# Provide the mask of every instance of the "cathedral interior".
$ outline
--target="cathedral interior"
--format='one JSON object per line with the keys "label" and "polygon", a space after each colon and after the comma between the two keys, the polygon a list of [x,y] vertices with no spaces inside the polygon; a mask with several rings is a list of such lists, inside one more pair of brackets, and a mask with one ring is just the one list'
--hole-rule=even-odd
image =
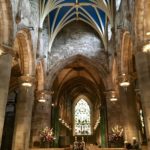
{"label": "cathedral interior", "polygon": [[116,150],[135,149],[150,150],[150,0],[0,0],[0,150],[43,150],[47,149],[52,150]]}

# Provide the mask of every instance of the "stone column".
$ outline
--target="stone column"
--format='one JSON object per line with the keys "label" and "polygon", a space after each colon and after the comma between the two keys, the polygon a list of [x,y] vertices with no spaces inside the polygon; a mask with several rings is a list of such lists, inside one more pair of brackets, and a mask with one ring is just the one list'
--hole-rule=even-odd
{"label": "stone column", "polygon": [[[118,125],[119,127],[123,127],[123,119],[121,119],[122,117],[122,112],[120,108],[121,107],[120,100],[118,100],[118,97],[115,91],[111,91],[107,93],[107,100],[106,98],[107,104],[107,114],[108,130],[108,136],[112,135],[112,128],[116,127]],[[111,99],[114,95],[114,98],[117,98],[116,102],[115,99],[113,102]],[[109,144],[110,147],[111,145],[110,146],[111,142],[107,143]]]}
{"label": "stone column", "polygon": [[142,105],[144,116],[145,125],[147,138],[148,146],[149,149],[150,147],[150,55],[149,53],[139,52],[138,52],[135,57],[136,59],[136,65],[138,77],[140,90],[141,92],[141,99]]}
{"label": "stone column", "polygon": [[[51,123],[51,96],[49,92],[45,90],[43,91],[39,91],[38,90],[37,95],[34,108],[33,115],[32,123],[31,136],[31,147],[39,147],[40,145],[40,138],[39,131],[46,127],[50,127]],[[46,100],[45,102],[41,102],[37,101],[41,98]]]}
{"label": "stone column", "polygon": [[100,127],[101,141],[101,147],[104,148],[108,147],[108,126],[107,122],[108,124],[107,119],[107,111],[106,102],[103,100],[102,99],[100,110],[100,119],[101,117],[100,122]]}
{"label": "stone column", "polygon": [[122,122],[124,126],[124,138],[125,138],[124,140],[132,144],[134,136],[138,141],[138,115],[136,106],[135,95],[134,88],[132,84],[126,89],[125,89],[122,87],[120,87],[120,95],[121,107],[123,116],[122,118]]}
{"label": "stone column", "polygon": [[[34,96],[34,78],[30,76],[21,76],[20,78],[20,82],[19,93],[16,106],[16,114],[15,119],[14,132],[13,139],[12,150],[28,150],[29,148],[30,133],[31,125],[32,111]],[[25,84],[26,83],[31,83],[31,85],[29,85]],[[24,84],[24,86],[23,87],[23,82]]]}
{"label": "stone column", "polygon": [[4,55],[0,55],[0,147],[1,145],[2,135],[4,122],[5,116],[5,111],[7,100],[9,86],[10,76],[11,70],[12,56],[10,54],[6,54]]}

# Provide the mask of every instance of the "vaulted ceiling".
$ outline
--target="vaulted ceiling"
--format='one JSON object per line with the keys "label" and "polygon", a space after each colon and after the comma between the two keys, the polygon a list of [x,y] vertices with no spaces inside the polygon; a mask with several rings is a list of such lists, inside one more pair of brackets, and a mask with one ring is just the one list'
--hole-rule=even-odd
{"label": "vaulted ceiling", "polygon": [[65,26],[71,22],[79,20],[84,22],[89,25],[94,29],[96,30],[102,40],[105,47],[106,47],[106,28],[109,21],[111,25],[113,25],[112,6],[112,1],[110,0],[46,0],[41,0],[40,15],[40,24],[41,28],[46,17],[47,16],[49,16],[49,20],[50,40],[50,49],[55,38],[59,31]]}

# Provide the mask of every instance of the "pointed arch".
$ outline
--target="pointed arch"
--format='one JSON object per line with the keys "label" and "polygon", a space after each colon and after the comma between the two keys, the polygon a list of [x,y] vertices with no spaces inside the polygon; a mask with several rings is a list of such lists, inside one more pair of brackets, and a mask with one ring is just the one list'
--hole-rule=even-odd
{"label": "pointed arch", "polygon": [[16,38],[14,44],[14,49],[15,49],[17,54],[19,58],[19,62],[21,70],[21,73],[24,75],[33,75],[35,74],[34,70],[35,66],[34,61],[33,50],[31,38],[31,34],[29,30],[27,29],[23,29],[21,30],[16,34]]}
{"label": "pointed arch", "polygon": [[92,110],[92,105],[88,98],[86,96],[82,95],[78,96],[74,102],[73,107],[74,117],[73,134],[76,135],[91,135],[92,133],[92,125],[91,127],[92,122],[91,118]]}
{"label": "pointed arch", "polygon": [[44,70],[44,64],[43,60],[40,60],[37,65],[36,67],[36,71],[37,83],[37,90],[40,91],[44,90],[44,84],[45,78],[44,74],[45,70],[44,72],[45,68]]}
{"label": "pointed arch", "polygon": [[47,89],[50,89],[51,88],[53,83],[55,79],[55,76],[66,66],[72,63],[73,62],[77,61],[81,61],[86,64],[87,64],[93,68],[96,72],[98,72],[101,78],[106,89],[107,89],[108,84],[107,81],[108,73],[106,69],[101,65],[100,64],[96,64],[89,58],[85,56],[81,55],[75,55],[73,56],[68,58],[62,61],[60,65],[60,63],[57,64],[50,70],[48,76],[47,74],[46,83]]}

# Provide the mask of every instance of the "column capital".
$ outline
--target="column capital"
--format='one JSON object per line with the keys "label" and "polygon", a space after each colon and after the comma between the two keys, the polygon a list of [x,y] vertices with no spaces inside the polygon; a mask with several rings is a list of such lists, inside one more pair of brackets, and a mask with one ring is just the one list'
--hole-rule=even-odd
{"label": "column capital", "polygon": [[39,90],[41,91],[36,91],[36,96],[38,101],[41,102],[51,101],[51,98],[52,92],[48,90]]}
{"label": "column capital", "polygon": [[106,95],[106,99],[110,101],[114,101],[113,102],[118,100],[117,96],[118,98],[118,94],[115,90],[111,89],[112,90],[109,90],[103,93]]}
{"label": "column capital", "polygon": [[30,75],[24,75],[19,77],[19,81],[21,85],[26,87],[30,87],[35,84],[35,77]]}

